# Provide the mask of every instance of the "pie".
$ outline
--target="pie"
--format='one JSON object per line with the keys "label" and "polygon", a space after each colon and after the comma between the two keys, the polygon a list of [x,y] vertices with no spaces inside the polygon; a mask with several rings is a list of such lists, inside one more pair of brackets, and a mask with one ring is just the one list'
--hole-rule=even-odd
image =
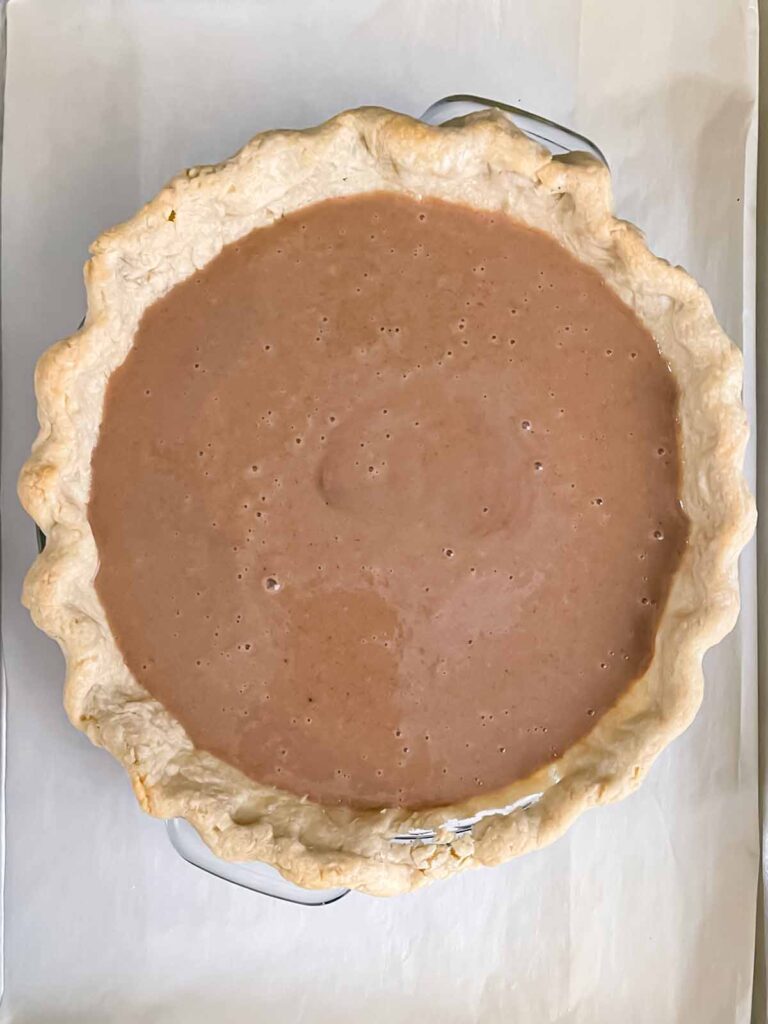
{"label": "pie", "polygon": [[379,895],[402,893],[470,866],[495,864],[556,839],[581,811],[633,791],[660,750],[690,722],[702,698],[701,656],[733,626],[738,608],[737,557],[753,528],[754,510],[741,470],[747,434],[740,354],[719,328],[706,295],[685,272],[651,255],[636,228],[613,217],[608,171],[584,153],[554,157],[494,112],[435,128],[380,108],[341,113],[316,129],[262,133],[222,165],[189,169],[126,223],[99,237],[86,268],[88,314],[83,329],[43,355],[36,374],[41,431],[19,481],[21,500],[48,538],[23,594],[37,624],[61,644],[67,659],[65,706],[73,723],[125,765],[142,808],[157,816],[188,818],[214,852],[227,859],[267,861],[304,887],[348,886]]}

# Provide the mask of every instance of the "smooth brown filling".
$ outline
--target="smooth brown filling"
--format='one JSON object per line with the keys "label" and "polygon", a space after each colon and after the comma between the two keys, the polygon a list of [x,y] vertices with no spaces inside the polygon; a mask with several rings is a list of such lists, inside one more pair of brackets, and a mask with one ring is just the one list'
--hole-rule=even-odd
{"label": "smooth brown filling", "polygon": [[100,555],[97,589],[125,660],[137,679],[181,721],[194,742],[257,779],[320,801],[361,806],[435,806],[498,788],[556,758],[587,731],[649,663],[658,619],[686,540],[687,522],[679,504],[674,382],[650,335],[601,279],[543,233],[456,205],[379,194],[318,203],[242,239],[146,311],[129,358],[112,376],[93,471],[90,518]]}

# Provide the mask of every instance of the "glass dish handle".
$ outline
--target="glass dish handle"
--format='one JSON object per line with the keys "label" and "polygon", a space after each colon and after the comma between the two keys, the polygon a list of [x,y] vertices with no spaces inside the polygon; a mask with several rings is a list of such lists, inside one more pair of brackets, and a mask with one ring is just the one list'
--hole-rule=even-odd
{"label": "glass dish handle", "polygon": [[480,110],[497,109],[508,118],[530,138],[546,147],[555,154],[579,151],[586,152],[608,166],[608,161],[599,147],[588,138],[572,129],[539,115],[500,101],[467,94],[454,94],[436,101],[422,114],[421,120],[429,124],[438,125]]}

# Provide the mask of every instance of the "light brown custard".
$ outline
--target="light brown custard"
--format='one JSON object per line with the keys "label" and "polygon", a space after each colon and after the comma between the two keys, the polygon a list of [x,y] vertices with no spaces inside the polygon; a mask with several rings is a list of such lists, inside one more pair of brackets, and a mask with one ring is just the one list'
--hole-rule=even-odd
{"label": "light brown custard", "polygon": [[244,237],[146,311],[131,354],[110,380],[103,425],[94,458],[90,518],[100,555],[97,589],[126,662],[138,680],[180,720],[195,743],[259,780],[332,805],[431,807],[494,790],[551,761],[587,732],[650,662],[657,622],[686,541],[687,521],[679,504],[675,384],[649,333],[599,277],[541,232],[457,205],[379,194],[321,202]]}

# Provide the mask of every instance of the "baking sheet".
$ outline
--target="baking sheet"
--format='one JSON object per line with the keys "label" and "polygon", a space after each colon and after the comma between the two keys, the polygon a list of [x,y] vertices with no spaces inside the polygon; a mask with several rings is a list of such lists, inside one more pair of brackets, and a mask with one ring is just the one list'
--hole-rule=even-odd
{"label": "baking sheet", "polygon": [[9,696],[7,805],[6,992],[0,1020],[31,1022],[304,1022],[411,1021],[426,1013],[444,1022],[746,1023],[750,1010],[758,860],[754,548],[743,559],[744,613],[734,634],[706,659],[708,687],[702,711],[689,731],[661,757],[642,789],[622,804],[589,813],[555,846],[498,869],[477,871],[411,896],[383,901],[354,894],[327,908],[283,905],[211,878],[182,862],[168,845],[162,824],[142,816],[118,767],[67,724],[60,705],[63,661],[18,606],[19,583],[35,551],[34,532],[14,498],[14,480],[35,430],[30,378],[36,357],[52,340],[69,332],[82,316],[81,264],[89,241],[106,226],[127,216],[181,166],[219,159],[262,128],[311,124],[347,106],[373,101],[417,114],[440,96],[461,91],[496,97],[570,124],[600,144],[612,165],[619,213],[642,224],[655,251],[685,265],[707,287],[724,327],[746,349],[748,405],[754,410],[753,286],[756,10],[747,0],[648,0],[643,4],[567,0],[540,5],[500,0],[262,0],[131,2],[10,0],[2,209],[3,463],[3,628]]}

